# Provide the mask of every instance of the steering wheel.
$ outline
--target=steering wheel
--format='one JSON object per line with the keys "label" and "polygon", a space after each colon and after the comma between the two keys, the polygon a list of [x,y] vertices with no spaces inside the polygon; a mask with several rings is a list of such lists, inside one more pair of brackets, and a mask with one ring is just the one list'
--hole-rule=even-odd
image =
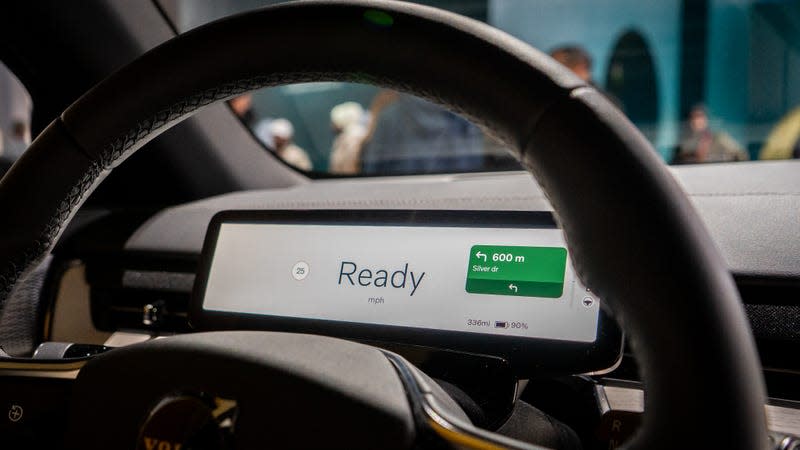
{"label": "steering wheel", "polygon": [[[764,448],[768,441],[764,415],[765,389],[754,342],[732,277],[689,201],[643,136],[608,100],[543,54],[494,28],[456,15],[413,4],[360,0],[320,0],[275,6],[217,21],[167,41],[106,79],[74,103],[42,132],[0,183],[0,205],[6,213],[0,224],[0,301],[6,301],[15,285],[48,253],[80,205],[110,171],[147,142],[206,105],[262,87],[299,82],[324,81],[368,82],[425,97],[473,120],[514,149],[548,195],[561,224],[579,276],[610,306],[631,340],[647,388],[644,423],[627,448]],[[209,417],[218,418],[219,405],[237,403],[236,441],[240,448],[338,446],[353,448],[412,448],[438,438],[473,449],[521,445],[470,427],[437,388],[401,358],[367,346],[329,338],[288,334],[239,332],[186,335],[114,350],[85,364],[76,382],[70,437],[73,446],[83,448],[158,448],[146,429],[158,429],[171,420],[199,433]],[[170,420],[151,424],[160,414]]]}

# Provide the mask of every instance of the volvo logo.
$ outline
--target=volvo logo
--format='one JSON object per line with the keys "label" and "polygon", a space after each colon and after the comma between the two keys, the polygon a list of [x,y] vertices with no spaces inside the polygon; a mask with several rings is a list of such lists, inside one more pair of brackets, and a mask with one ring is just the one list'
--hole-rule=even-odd
{"label": "volvo logo", "polygon": [[144,448],[147,450],[180,450],[182,446],[182,443],[172,442],[164,440],[161,440],[144,436],[143,438]]}
{"label": "volvo logo", "polygon": [[238,408],[235,401],[207,395],[176,395],[163,398],[150,412],[139,433],[136,450],[180,450],[192,448],[217,449],[228,449]]}

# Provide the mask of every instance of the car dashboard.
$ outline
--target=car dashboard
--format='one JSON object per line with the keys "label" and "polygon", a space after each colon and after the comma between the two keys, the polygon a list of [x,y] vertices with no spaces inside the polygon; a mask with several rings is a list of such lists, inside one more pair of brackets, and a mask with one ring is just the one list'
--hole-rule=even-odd
{"label": "car dashboard", "polygon": [[[572,426],[588,448],[613,448],[636,430],[644,408],[643,393],[634,353],[618,333],[611,346],[614,357],[594,358],[600,349],[590,346],[561,359],[551,357],[560,347],[537,347],[536,342],[514,341],[510,346],[528,349],[519,353],[500,346],[470,345],[470,333],[420,333],[419,327],[392,329],[371,327],[376,321],[381,325],[399,325],[369,314],[362,319],[369,327],[343,327],[336,321],[262,320],[245,310],[248,320],[202,313],[211,268],[209,253],[223,223],[318,225],[406,224],[412,218],[417,229],[455,222],[477,228],[539,218],[562,247],[557,218],[537,183],[527,173],[503,173],[319,180],[286,189],[234,193],[168,208],[153,215],[83,210],[58,246],[42,275],[40,288],[49,298],[46,309],[28,313],[29,319],[37,322],[44,339],[33,358],[73,360],[120,345],[204,329],[264,329],[328,334],[367,342],[402,355],[457,396],[463,394],[474,424],[499,431],[523,401]],[[800,344],[800,190],[800,163],[782,162],[671,168],[706,224],[734,275],[757,341],[769,393],[767,416],[775,439],[800,434],[800,367],[796,357]],[[492,250],[483,239],[469,241],[469,255],[458,255],[459,283],[468,282],[472,253]],[[523,323],[518,317],[477,318],[478,324],[505,333],[511,322]],[[338,261],[339,280],[372,283],[380,267],[374,267],[368,281]],[[315,269],[301,258],[287,265],[284,283],[293,283],[288,274],[302,262],[306,271]],[[338,245],[360,246],[360,231]],[[396,253],[409,248],[409,237],[398,238]],[[237,274],[258,263],[257,259],[234,267]],[[36,390],[36,381],[25,380],[23,390]],[[464,294],[465,285],[451,288],[454,296]],[[259,288],[263,291],[276,282],[267,278]],[[235,263],[244,254],[234,251],[229,257]],[[319,287],[320,293],[330,295],[330,287]],[[326,240],[319,238],[309,240],[318,246]],[[502,280],[512,286],[521,280]],[[378,245],[367,238],[365,247]],[[614,217],[600,217],[596,220],[613,221]],[[218,304],[216,311],[232,310]],[[407,283],[406,296],[415,283]],[[521,365],[522,359],[538,363]],[[316,246],[305,244],[304,252]]]}

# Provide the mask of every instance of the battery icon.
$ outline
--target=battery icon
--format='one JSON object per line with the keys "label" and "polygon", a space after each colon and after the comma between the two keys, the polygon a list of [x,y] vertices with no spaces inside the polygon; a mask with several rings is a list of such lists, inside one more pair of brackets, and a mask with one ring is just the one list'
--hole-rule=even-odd
{"label": "battery icon", "polygon": [[507,321],[496,321],[495,323],[495,327],[498,328],[508,328],[509,326]]}

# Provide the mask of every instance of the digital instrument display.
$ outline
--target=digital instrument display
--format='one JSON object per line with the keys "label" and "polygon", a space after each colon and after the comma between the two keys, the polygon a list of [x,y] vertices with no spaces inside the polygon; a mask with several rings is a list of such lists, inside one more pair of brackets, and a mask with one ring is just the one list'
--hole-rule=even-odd
{"label": "digital instrument display", "polygon": [[[447,213],[449,220],[420,220],[420,214],[445,217],[432,212],[332,211],[281,212],[259,213],[230,212],[214,218],[206,241],[202,278],[196,289],[191,322],[203,325],[238,322],[263,325],[268,329],[286,329],[292,323],[295,331],[339,330],[331,334],[367,338],[416,343],[437,343],[433,335],[445,336],[452,343],[455,336],[469,337],[464,342],[492,338],[484,342],[532,343],[540,340],[594,346],[599,341],[601,317],[600,300],[576,278],[561,231],[553,226],[551,216],[521,213],[494,213],[503,222],[486,222],[487,212]],[[485,220],[474,219],[477,213]]]}

